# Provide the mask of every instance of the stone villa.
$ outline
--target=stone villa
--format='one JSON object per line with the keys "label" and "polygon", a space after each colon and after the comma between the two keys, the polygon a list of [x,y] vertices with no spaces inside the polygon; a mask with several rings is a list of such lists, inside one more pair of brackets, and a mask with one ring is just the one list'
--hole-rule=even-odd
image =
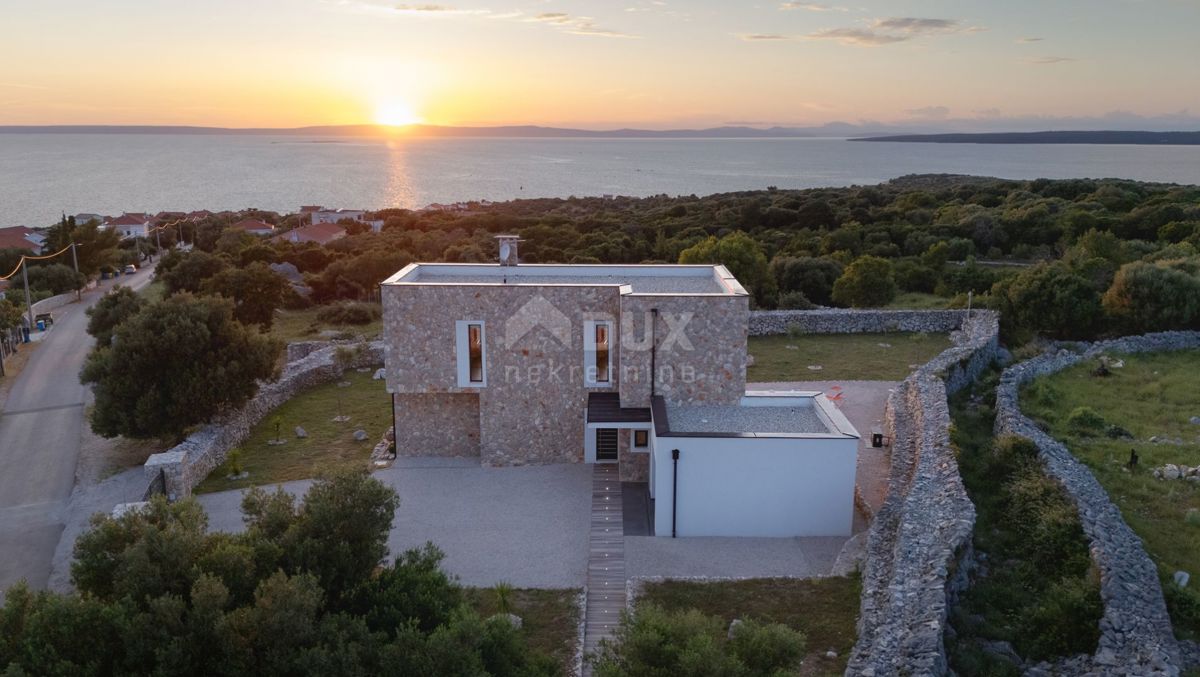
{"label": "stone villa", "polygon": [[657,535],[751,536],[849,535],[851,528],[858,433],[825,396],[815,392],[746,392],[748,294],[723,265],[519,265],[518,238],[499,236],[499,264],[411,264],[382,283],[387,387],[393,397],[398,455],[478,457],[483,465],[499,466],[541,463],[618,463],[621,481],[648,482]]}

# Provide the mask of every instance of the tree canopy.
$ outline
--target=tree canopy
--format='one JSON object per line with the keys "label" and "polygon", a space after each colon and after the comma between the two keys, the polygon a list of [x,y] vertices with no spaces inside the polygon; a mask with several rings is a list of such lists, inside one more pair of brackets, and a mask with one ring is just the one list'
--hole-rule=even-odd
{"label": "tree canopy", "polygon": [[22,584],[9,590],[0,613],[0,673],[9,674],[113,675],[363,675],[390,674],[536,677],[562,672],[552,659],[528,648],[518,631],[504,618],[483,619],[464,604],[462,590],[440,567],[442,555],[432,544],[400,554],[392,564],[385,564],[386,543],[399,497],[362,470],[318,480],[300,502],[281,489],[271,494],[254,488],[242,500],[248,529],[238,534],[208,532],[205,510],[192,498],[172,504],[157,496],[148,506],[116,517],[98,514],[76,543],[71,575],[77,593],[32,592]]}
{"label": "tree canopy", "polygon": [[86,311],[89,319],[86,331],[96,339],[97,346],[110,346],[113,333],[121,323],[137,314],[146,304],[144,299],[130,288],[122,285],[112,289]]}
{"label": "tree canopy", "polygon": [[897,291],[892,264],[888,260],[875,256],[867,255],[857,259],[847,267],[834,284],[832,296],[833,300],[839,304],[858,308],[883,306],[893,299]]}
{"label": "tree canopy", "polygon": [[247,325],[257,324],[265,330],[271,327],[276,309],[282,305],[285,292],[289,289],[286,280],[261,261],[257,261],[244,266],[224,268],[200,285],[203,292],[217,294],[231,300],[234,304],[234,316],[240,322]]}
{"label": "tree canopy", "polygon": [[91,421],[93,430],[107,437],[119,435],[135,438],[177,436],[190,426],[208,421],[222,411],[243,405],[257,390],[257,381],[275,377],[281,345],[275,340],[252,331],[234,320],[232,302],[218,297],[196,297],[184,292],[147,306],[117,326],[110,345],[96,345],[82,371],[82,382],[92,384],[96,402]]}

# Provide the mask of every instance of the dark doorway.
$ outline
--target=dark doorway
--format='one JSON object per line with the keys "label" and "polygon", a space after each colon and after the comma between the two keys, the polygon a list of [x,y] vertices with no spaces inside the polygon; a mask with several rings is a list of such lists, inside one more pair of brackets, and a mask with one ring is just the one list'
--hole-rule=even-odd
{"label": "dark doorway", "polygon": [[618,430],[610,428],[598,428],[596,431],[596,460],[599,462],[616,462],[618,459]]}

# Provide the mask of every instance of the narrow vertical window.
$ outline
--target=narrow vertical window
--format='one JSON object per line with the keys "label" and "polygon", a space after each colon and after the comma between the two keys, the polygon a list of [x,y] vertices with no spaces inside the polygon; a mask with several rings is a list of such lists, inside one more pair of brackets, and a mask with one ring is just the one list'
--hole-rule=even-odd
{"label": "narrow vertical window", "polygon": [[469,381],[472,383],[483,383],[483,329],[481,324],[468,324],[469,364]]}
{"label": "narrow vertical window", "polygon": [[599,383],[608,383],[610,379],[609,376],[609,325],[598,322],[595,326],[595,343],[596,347],[595,356],[595,365],[596,381]]}
{"label": "narrow vertical window", "polygon": [[461,320],[456,322],[455,334],[456,338],[456,359],[457,383],[459,387],[484,388],[487,384],[486,362],[487,356],[486,328],[484,322],[476,320]]}
{"label": "narrow vertical window", "polygon": [[612,363],[613,357],[613,323],[609,321],[585,320],[584,324],[583,341],[584,345],[583,364],[585,387],[604,387],[611,386],[613,371]]}

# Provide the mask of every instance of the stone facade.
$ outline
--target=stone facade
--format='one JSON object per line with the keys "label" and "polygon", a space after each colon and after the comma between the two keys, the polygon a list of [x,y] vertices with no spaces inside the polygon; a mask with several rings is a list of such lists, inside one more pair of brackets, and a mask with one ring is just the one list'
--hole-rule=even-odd
{"label": "stone facade", "polygon": [[[659,310],[656,326],[660,392],[675,402],[735,402],[745,391],[747,296],[722,294],[643,295],[613,284],[461,284],[384,284],[383,298],[388,386],[398,394],[397,419],[404,417],[420,440],[436,436],[442,420],[435,415],[423,420],[400,409],[399,402],[412,402],[406,395],[470,393],[477,398],[478,448],[482,464],[496,466],[584,461],[585,410],[589,392],[621,392],[623,407],[649,407],[650,354],[647,325],[652,307]],[[484,366],[487,382],[481,387],[461,387],[458,382],[456,322],[477,321],[484,323]],[[585,383],[584,322],[590,320],[612,321],[611,381],[599,388]]]}
{"label": "stone facade", "polygon": [[[628,321],[622,326],[622,371],[619,384],[622,407],[650,407],[652,351],[648,349],[652,338],[659,347],[652,359],[658,375],[653,389],[670,404],[735,404],[745,394],[748,300],[746,296],[652,295],[629,295],[621,298],[622,317]],[[647,329],[654,316],[653,310],[658,310],[653,332]]]}
{"label": "stone facade", "polygon": [[634,431],[630,429],[621,429],[618,434],[619,479],[624,482],[648,482],[649,476],[650,454],[648,449],[638,452],[633,452],[632,448]]}
{"label": "stone facade", "polygon": [[1088,660],[1072,659],[1069,671],[1058,665],[1056,674],[1098,674],[1177,675],[1189,662],[1190,647],[1181,655],[1181,645],[1176,641],[1163,597],[1157,568],[1106,492],[1085,465],[1078,461],[1066,446],[1050,436],[1020,411],[1019,390],[1026,383],[1106,353],[1140,353],[1200,348],[1200,332],[1168,332],[1072,346],[1073,350],[1062,347],[1004,370],[997,390],[995,435],[1016,435],[1033,441],[1048,474],[1058,480],[1076,504],[1084,531],[1089,540],[1091,556],[1100,572],[1104,614],[1100,622],[1101,635],[1097,653]]}
{"label": "stone facade", "polygon": [[[241,409],[223,415],[196,431],[178,445],[162,453],[150,456],[143,468],[148,486],[161,474],[165,477],[165,491],[169,497],[183,498],[215,468],[223,462],[228,452],[248,438],[250,431],[274,409],[306,389],[340,379],[345,369],[377,366],[383,363],[383,344],[376,342],[350,345],[328,345],[286,365],[278,381],[261,383],[255,396]],[[385,403],[386,393],[381,392],[381,404]]]}
{"label": "stone facade", "polygon": [[[890,397],[885,414],[885,429],[893,441],[888,493],[868,532],[857,642],[850,657],[846,675],[945,674],[948,670],[944,642],[949,606],[966,581],[971,561],[971,538],[975,512],[963,486],[951,442],[948,395],[969,384],[998,354],[998,315],[990,311],[976,311],[970,316],[957,312],[960,328],[950,334],[954,345],[912,373]],[[846,321],[847,326],[878,327],[879,311],[866,311],[868,319]],[[928,325],[901,323],[899,329],[928,326],[943,320],[931,319]]]}
{"label": "stone facade", "polygon": [[428,393],[424,394],[399,394],[395,396],[396,406],[396,423],[399,430],[397,456],[404,456],[480,457],[480,434],[479,395],[474,393]]}

